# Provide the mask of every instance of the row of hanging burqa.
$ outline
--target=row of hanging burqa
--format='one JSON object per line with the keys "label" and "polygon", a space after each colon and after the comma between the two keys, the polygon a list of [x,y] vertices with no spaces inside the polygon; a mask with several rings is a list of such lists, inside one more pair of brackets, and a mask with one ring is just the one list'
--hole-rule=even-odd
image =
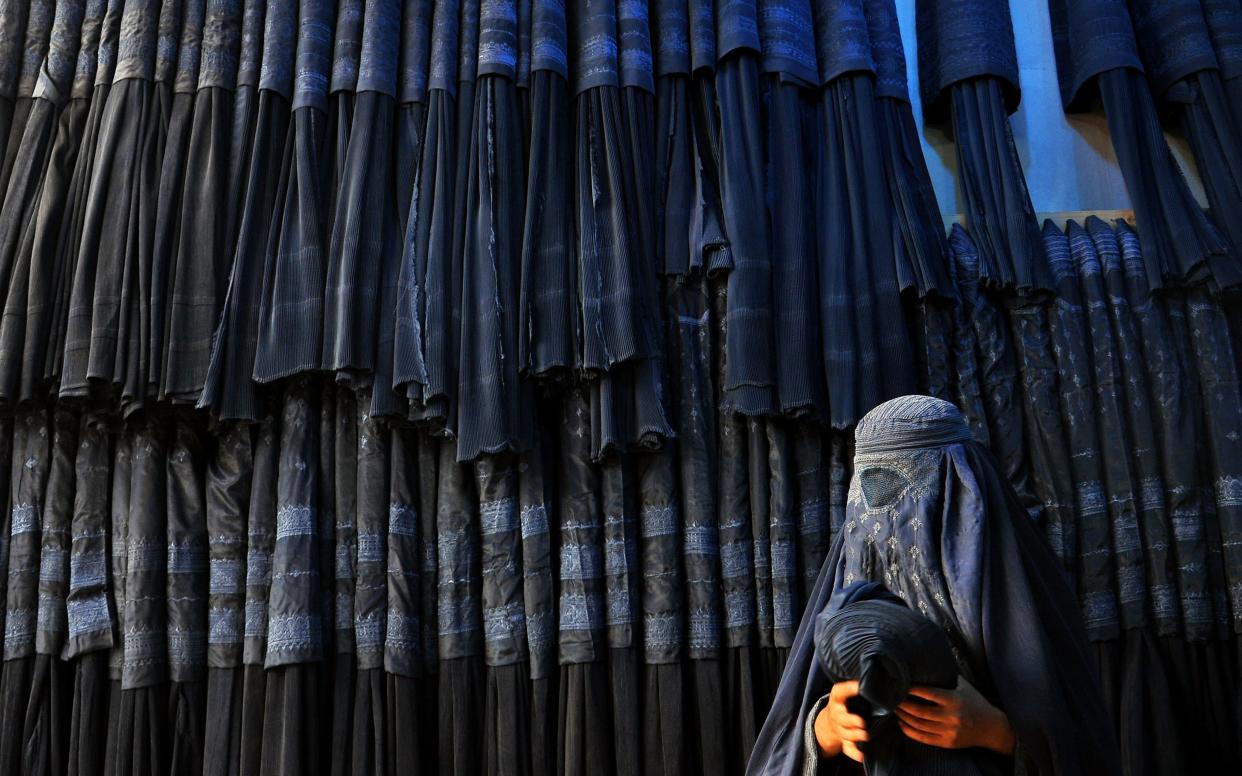
{"label": "row of hanging burqa", "polygon": [[[847,498],[854,422],[873,405],[903,393],[926,392],[955,401],[993,452],[1075,583],[1117,731],[1129,773],[1230,772],[1238,766],[1242,607],[1242,313],[1231,291],[1242,285],[1242,10],[1239,0],[1049,0],[1065,109],[1102,105],[1136,221],[1038,224],[1007,121],[1021,97],[1006,0],[917,0],[918,80],[927,121],[951,129],[966,225],[946,233],[922,155],[893,0],[0,0],[0,298],[0,387],[7,502],[0,533],[4,636],[0,697],[0,772],[8,774],[356,773],[621,774],[741,773]],[[1164,137],[1166,128],[1188,139],[1209,204],[1196,203]]]}

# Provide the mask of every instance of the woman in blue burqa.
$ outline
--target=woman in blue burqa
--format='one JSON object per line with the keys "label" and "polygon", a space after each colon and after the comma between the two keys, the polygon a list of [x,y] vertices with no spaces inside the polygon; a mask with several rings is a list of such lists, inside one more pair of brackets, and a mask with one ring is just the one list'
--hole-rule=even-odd
{"label": "woman in blue burqa", "polygon": [[[857,424],[854,470],[846,518],[812,592],[771,709],[748,764],[747,776],[797,776],[820,773],[987,774],[1019,773],[1062,776],[1121,773],[1117,747],[1090,656],[1077,600],[1052,553],[985,448],[973,441],[964,417],[951,403],[924,396],[904,396],[877,406]],[[885,597],[939,626],[956,667],[957,678],[929,687],[910,680],[937,651],[930,649],[884,656],[889,683],[905,681],[890,709],[867,703],[856,676],[840,671],[830,677],[824,662],[852,658],[882,642],[886,626],[877,619],[836,633],[836,642],[824,636],[828,620],[859,598]],[[878,721],[889,722],[890,735],[880,737]]]}

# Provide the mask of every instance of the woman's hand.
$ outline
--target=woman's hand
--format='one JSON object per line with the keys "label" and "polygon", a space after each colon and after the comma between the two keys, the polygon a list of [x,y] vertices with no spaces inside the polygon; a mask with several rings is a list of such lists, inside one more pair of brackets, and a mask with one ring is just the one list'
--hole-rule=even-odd
{"label": "woman's hand", "polygon": [[863,762],[863,755],[857,745],[868,740],[865,719],[850,712],[846,707],[846,700],[859,694],[859,685],[858,681],[847,681],[834,684],[827,703],[816,717],[814,728],[817,741],[824,755],[830,758],[842,754],[857,762]]}
{"label": "woman's hand", "polygon": [[979,747],[991,750],[1007,756],[1013,754],[1015,743],[1014,733],[1004,712],[992,705],[971,685],[963,678],[959,677],[957,688],[952,690],[918,686],[911,688],[909,697],[897,709],[900,727],[904,734],[911,739],[934,747],[951,749]]}

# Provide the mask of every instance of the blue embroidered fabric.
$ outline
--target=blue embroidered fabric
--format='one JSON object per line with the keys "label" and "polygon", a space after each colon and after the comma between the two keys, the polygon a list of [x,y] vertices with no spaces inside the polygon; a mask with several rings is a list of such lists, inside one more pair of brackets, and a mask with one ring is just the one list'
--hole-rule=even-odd
{"label": "blue embroidered fabric", "polygon": [[789,76],[807,85],[816,83],[818,75],[817,66],[817,55],[810,0],[760,0],[759,9],[763,67],[765,72]]}
{"label": "blue embroidered fabric", "polygon": [[428,72],[431,49],[431,30],[433,6],[432,0],[405,0],[402,15],[402,25],[398,95],[400,103],[425,103],[428,84]]}
{"label": "blue embroidered fabric", "polygon": [[519,48],[518,33],[518,13],[517,0],[482,0],[480,10],[480,24],[478,62],[478,72],[481,76],[485,74],[500,75],[516,81]]}
{"label": "blue embroidered fabric", "polygon": [[357,88],[359,63],[361,55],[364,9],[364,0],[340,0],[337,6],[332,74],[330,86],[330,92],[345,91],[353,91]]}
{"label": "blue embroidered fabric", "polygon": [[1107,70],[1123,67],[1143,70],[1127,4],[1122,0],[1050,0],[1049,5],[1055,54],[1063,104],[1067,110],[1085,109],[1096,93],[1096,89],[1086,88],[1095,76]]}
{"label": "blue embroidered fabric", "polygon": [[395,97],[397,88],[397,75],[401,28],[401,6],[398,0],[368,0],[365,10],[356,91],[373,91]]}
{"label": "blue embroidered fabric", "polygon": [[326,114],[332,62],[335,16],[332,0],[300,0],[300,8],[292,106],[293,111],[303,107],[313,107]]}
{"label": "blue embroidered fabric", "polygon": [[920,90],[925,112],[937,118],[945,108],[944,92],[953,84],[967,79],[990,76],[999,79],[1004,87],[1006,107],[1011,112],[1016,110],[1021,97],[1011,16],[1007,0],[927,0],[918,4],[916,21],[918,40]]}
{"label": "blue embroidered fabric", "polygon": [[568,79],[568,53],[567,22],[565,0],[533,0],[532,15],[532,58],[531,65],[532,71],[547,70],[558,73],[563,78]]}
{"label": "blue embroidered fabric", "polygon": [[860,70],[873,71],[875,65],[872,56],[867,17],[863,0],[817,0],[814,7],[815,40],[817,52],[820,84],[825,84],[846,73]]}
{"label": "blue embroidered fabric", "polygon": [[298,26],[297,7],[292,3],[276,3],[269,7],[265,22],[263,41],[263,56],[260,74],[259,87],[279,94],[287,100],[292,97],[294,60],[297,44]]}

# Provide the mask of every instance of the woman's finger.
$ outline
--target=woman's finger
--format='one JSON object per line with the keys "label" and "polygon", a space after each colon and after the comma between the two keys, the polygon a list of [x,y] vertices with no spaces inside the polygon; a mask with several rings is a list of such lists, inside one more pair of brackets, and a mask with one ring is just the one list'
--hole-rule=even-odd
{"label": "woman's finger", "polygon": [[905,736],[911,740],[931,746],[942,748],[941,737],[935,734],[925,732],[909,726],[903,722],[899,721],[899,726]]}
{"label": "woman's finger", "polygon": [[922,699],[936,705],[946,705],[954,699],[954,694],[952,690],[947,690],[926,686],[920,686],[916,685],[911,687],[908,694],[915,697]]}
{"label": "woman's finger", "polygon": [[859,694],[859,683],[856,679],[848,681],[838,682],[834,684],[830,693],[831,698],[835,700],[844,701]]}
{"label": "woman's finger", "polygon": [[839,729],[847,729],[851,730],[858,729],[866,730],[866,723],[864,719],[848,712],[840,712],[833,715],[834,722]]}
{"label": "woman's finger", "polygon": [[862,763],[864,759],[862,752],[858,749],[856,745],[848,741],[844,741],[842,745],[842,753],[852,760],[856,762]]}
{"label": "woman's finger", "polygon": [[939,734],[945,730],[944,726],[939,725],[934,722],[913,718],[898,710],[897,714],[899,723],[928,734]]}
{"label": "woman's finger", "polygon": [[929,721],[937,722],[942,721],[945,717],[946,708],[943,706],[933,705],[917,702],[905,701],[898,706],[897,711],[912,717]]}

